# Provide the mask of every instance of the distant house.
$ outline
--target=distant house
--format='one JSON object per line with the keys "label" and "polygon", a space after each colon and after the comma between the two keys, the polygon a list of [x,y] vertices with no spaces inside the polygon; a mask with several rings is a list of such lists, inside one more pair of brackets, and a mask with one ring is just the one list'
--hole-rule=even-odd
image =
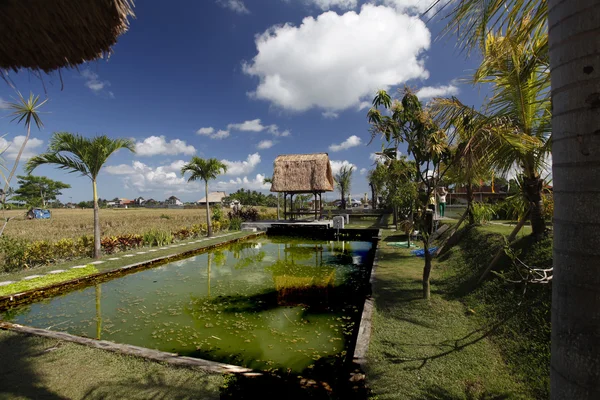
{"label": "distant house", "polygon": [[[226,193],[221,191],[216,191],[218,192],[210,192],[208,195],[208,201],[209,205],[222,204],[223,200],[223,198],[227,197]],[[206,196],[196,202],[197,205],[206,205],[207,200]]]}
{"label": "distant house", "polygon": [[159,204],[159,202],[151,198],[149,199],[144,201],[144,205],[155,205]]}
{"label": "distant house", "polygon": [[118,203],[114,201],[108,201],[106,204],[107,207],[114,207],[118,206]]}
{"label": "distant house", "polygon": [[165,202],[166,205],[170,205],[183,206],[183,202],[179,201],[181,200],[174,196],[170,196]]}
{"label": "distant house", "polygon": [[125,198],[119,198],[118,204],[117,206],[119,207],[126,208],[135,204],[134,200],[130,200]]}
{"label": "distant house", "polygon": [[134,204],[138,206],[142,206],[145,202],[145,199],[143,197],[139,197],[135,199],[134,200]]}

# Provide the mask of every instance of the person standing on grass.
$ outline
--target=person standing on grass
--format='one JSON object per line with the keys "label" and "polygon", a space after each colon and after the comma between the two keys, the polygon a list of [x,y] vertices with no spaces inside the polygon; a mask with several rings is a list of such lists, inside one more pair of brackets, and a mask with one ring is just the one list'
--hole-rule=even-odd
{"label": "person standing on grass", "polygon": [[439,206],[439,213],[441,218],[444,218],[445,214],[446,202],[446,197],[448,193],[445,187],[441,187],[439,191],[438,190]]}

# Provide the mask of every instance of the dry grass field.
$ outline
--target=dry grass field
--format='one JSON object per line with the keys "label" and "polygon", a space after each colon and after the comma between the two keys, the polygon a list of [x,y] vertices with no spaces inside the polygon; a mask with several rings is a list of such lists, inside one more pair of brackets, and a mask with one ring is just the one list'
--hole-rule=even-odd
{"label": "dry grass field", "polygon": [[[138,208],[134,209],[100,209],[101,230],[102,236],[126,234],[140,234],[154,228],[164,230],[172,230],[206,222],[206,211],[202,209],[186,209],[182,210],[168,209],[153,209]],[[77,238],[83,235],[93,235],[93,209],[53,209],[52,218],[48,220],[26,220],[24,210],[14,210],[6,211],[4,216],[0,211],[0,217],[9,216],[14,218],[8,224],[5,231],[6,235],[23,238],[31,241],[46,240],[54,241],[64,238]]]}

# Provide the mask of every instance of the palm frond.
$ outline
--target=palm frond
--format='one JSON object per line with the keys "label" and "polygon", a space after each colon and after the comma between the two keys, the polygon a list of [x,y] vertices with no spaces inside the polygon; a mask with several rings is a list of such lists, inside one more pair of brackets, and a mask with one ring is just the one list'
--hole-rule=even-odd
{"label": "palm frond", "polygon": [[189,172],[188,182],[199,180],[207,181],[216,179],[220,175],[222,170],[223,173],[227,172],[227,165],[215,158],[205,159],[195,156],[193,156],[190,162],[184,165],[181,170],[181,175],[184,176]]}

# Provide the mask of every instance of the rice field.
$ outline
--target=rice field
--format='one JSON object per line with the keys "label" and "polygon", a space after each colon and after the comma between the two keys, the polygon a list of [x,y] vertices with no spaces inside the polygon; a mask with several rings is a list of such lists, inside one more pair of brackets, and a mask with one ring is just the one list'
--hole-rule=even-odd
{"label": "rice field", "polygon": [[[206,222],[206,211],[202,209],[156,209],[135,208],[131,209],[100,209],[101,236],[128,234],[141,234],[151,229],[172,230]],[[93,234],[93,209],[52,209],[52,219],[46,220],[26,220],[25,215],[25,210],[11,210],[0,213],[0,218],[14,217],[7,225],[4,234],[33,241],[40,240],[58,240],[64,238],[77,238],[81,236]]]}

